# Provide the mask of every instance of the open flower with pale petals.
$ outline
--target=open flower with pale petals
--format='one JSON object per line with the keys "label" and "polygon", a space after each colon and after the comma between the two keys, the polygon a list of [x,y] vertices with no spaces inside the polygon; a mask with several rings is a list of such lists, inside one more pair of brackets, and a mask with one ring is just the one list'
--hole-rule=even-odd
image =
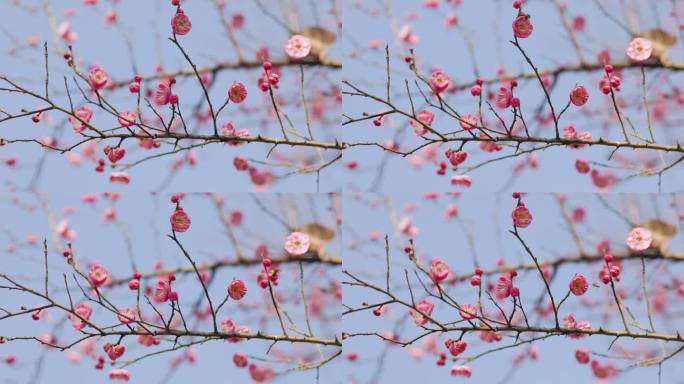
{"label": "open flower with pale petals", "polygon": [[301,59],[307,57],[311,51],[312,45],[310,39],[304,36],[300,35],[293,35],[287,42],[285,46],[285,51],[288,56],[293,59]]}
{"label": "open flower with pale petals", "polygon": [[653,45],[651,41],[645,38],[637,37],[632,40],[628,45],[626,51],[627,55],[633,60],[638,62],[642,62],[650,58],[653,50]]}
{"label": "open flower with pale petals", "polygon": [[433,279],[437,282],[442,281],[446,279],[449,273],[449,269],[447,264],[443,260],[439,259],[434,259],[430,265],[430,272]]}
{"label": "open flower with pale petals", "polygon": [[411,309],[410,313],[413,318],[416,325],[421,326],[425,325],[428,321],[426,315],[429,316],[431,315],[434,308],[434,304],[427,300],[423,299],[416,304],[416,309]]}
{"label": "open flower with pale petals", "polygon": [[415,133],[419,136],[423,136],[429,131],[428,127],[430,127],[434,120],[435,115],[430,111],[425,109],[421,109],[416,115],[416,119],[411,119],[410,123],[414,129]]}
{"label": "open flower with pale petals", "polygon": [[465,130],[471,130],[477,127],[478,125],[478,121],[476,116],[469,114],[465,114],[467,115],[462,115],[459,121],[460,126]]}
{"label": "open flower with pale petals", "polygon": [[135,321],[136,319],[136,310],[133,308],[120,308],[117,315],[118,320],[123,324],[129,324]]}
{"label": "open flower with pale petals", "polygon": [[308,235],[304,233],[300,232],[292,232],[286,239],[284,245],[285,250],[289,253],[294,256],[299,256],[305,254],[309,250],[310,244],[310,239]]}
{"label": "open flower with pale petals", "polygon": [[88,126],[85,124],[89,123],[93,115],[93,111],[89,108],[85,106],[81,106],[74,111],[74,116],[70,116],[69,120],[72,125],[73,129],[76,133],[82,132]]}
{"label": "open flower with pale petals", "polygon": [[652,234],[649,230],[641,227],[637,227],[632,229],[626,239],[626,243],[630,249],[637,252],[645,250],[649,248],[651,244],[653,239]]}
{"label": "open flower with pale petals", "polygon": [[129,127],[135,124],[136,120],[136,113],[134,112],[124,111],[126,112],[121,112],[118,117],[118,123],[123,127]]}
{"label": "open flower with pale petals", "polygon": [[476,317],[477,315],[478,310],[477,306],[470,304],[462,304],[460,307],[459,312],[460,316],[465,320],[470,320]]}
{"label": "open flower with pale petals", "polygon": [[79,303],[74,309],[73,313],[69,313],[68,318],[72,323],[73,329],[79,330],[83,329],[86,325],[86,321],[89,319],[92,314],[93,310],[88,304],[84,303]]}

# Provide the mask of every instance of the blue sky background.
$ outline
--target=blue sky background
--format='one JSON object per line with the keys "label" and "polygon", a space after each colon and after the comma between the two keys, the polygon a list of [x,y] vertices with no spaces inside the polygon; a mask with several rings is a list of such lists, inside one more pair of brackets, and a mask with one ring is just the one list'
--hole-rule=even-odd
{"label": "blue sky background", "polygon": [[[588,193],[596,190],[589,177],[576,174],[573,164],[578,155],[604,163],[608,153],[601,149],[552,149],[540,153],[540,168],[511,179],[512,159],[474,170],[472,190],[458,199],[442,196],[437,203],[423,201],[424,190],[453,190],[446,177],[437,178],[431,165],[412,170],[404,159],[391,156],[378,183],[374,182],[386,156],[376,148],[364,147],[345,151],[344,159],[322,172],[318,184],[315,175],[297,175],[278,182],[270,190],[300,192],[345,190],[343,231],[329,247],[330,254],[344,255],[344,268],[371,279],[383,279],[383,243],[366,241],[371,229],[390,234],[395,272],[406,264],[396,247],[407,239],[396,236],[384,208],[356,201],[356,190],[366,202],[376,202],[379,196],[364,192],[372,188],[393,193],[390,202],[399,220],[408,202],[419,202],[420,209],[410,214],[421,230],[417,240],[424,258],[443,257],[457,273],[470,273],[474,267],[465,231],[474,233],[476,254],[481,264],[490,268],[498,256],[511,263],[527,260],[518,243],[507,234],[513,202],[509,194],[495,195],[497,190],[560,191],[570,193],[568,206],[585,206],[588,221],[580,229],[590,245],[606,237],[620,250],[629,227]],[[78,207],[70,219],[79,234],[76,243],[87,260],[99,260],[118,276],[132,273],[121,229],[112,223],[103,224],[100,217],[109,204],[101,199],[95,206],[83,206],[78,200],[84,192],[125,191],[116,211],[131,239],[137,263],[146,271],[160,258],[169,266],[185,262],[165,235],[172,207],[166,193],[150,196],[149,191],[217,191],[226,198],[226,211],[241,209],[248,215],[241,234],[250,246],[266,240],[272,249],[280,249],[286,231],[246,195],[228,193],[254,190],[246,174],[238,174],[231,163],[235,153],[262,160],[269,147],[255,144],[232,149],[218,144],[196,151],[200,163],[191,170],[185,165],[175,177],[168,178],[174,155],[144,163],[130,170],[133,181],[127,187],[108,183],[107,174],[94,173],[90,162],[74,168],[64,158],[50,153],[37,177],[36,170],[44,151],[34,144],[0,147],[0,160],[18,156],[18,165],[11,169],[0,163],[1,200],[0,269],[13,271],[38,285],[42,274],[40,247],[23,245],[29,233],[44,234],[49,228],[46,215],[31,194],[10,192],[32,186],[43,192],[51,212],[59,219],[65,206]],[[341,0],[344,17],[343,41],[330,48],[330,56],[344,61],[344,71],[307,72],[307,78],[324,89],[344,78],[382,95],[384,91],[384,51],[367,49],[369,39],[391,40],[387,19],[354,9],[359,2],[371,10],[379,10],[381,1],[364,2]],[[537,363],[524,362],[519,370],[508,372],[515,350],[494,354],[473,363],[473,383],[495,383],[510,375],[510,382],[554,381],[558,383],[595,382],[588,367],[578,367],[572,355],[579,345],[603,354],[608,340],[594,336],[577,341],[555,339],[537,343],[541,355]],[[490,78],[502,64],[510,74],[529,70],[519,54],[507,42],[514,11],[506,0],[465,0],[457,10],[462,31],[473,37],[476,64],[482,77]],[[158,62],[170,70],[188,67],[167,39],[173,9],[167,0],[122,1],[116,6],[122,26],[134,36],[135,61],[142,74],[150,74]],[[422,40],[417,49],[427,69],[440,64],[459,84],[473,80],[474,72],[462,33],[444,28],[445,4],[435,11],[422,9],[422,1],[391,1],[400,27],[407,12],[418,9],[418,18],[410,22]],[[107,5],[83,9],[80,0],[52,1],[53,12],[60,21],[66,8],[80,9],[71,19],[79,38],[75,45],[87,62],[103,65],[115,79],[127,79],[134,75],[121,31],[102,25]],[[0,73],[9,73],[40,90],[43,72],[42,49],[25,46],[30,35],[50,36],[46,16],[21,10],[6,1],[0,3],[0,19],[12,21],[0,29]],[[187,0],[183,7],[194,24],[191,34],[179,38],[199,65],[236,58],[210,0]],[[550,1],[530,0],[526,9],[532,16],[536,32],[522,44],[541,69],[577,61]],[[202,261],[234,254],[215,209],[207,197],[193,194],[183,202],[194,223],[181,240]],[[543,259],[576,252],[552,196],[532,194],[524,199],[536,217],[533,225],[522,233]],[[210,344],[196,348],[199,358],[193,367],[183,365],[170,382],[211,381],[223,376],[234,382],[249,382],[246,372],[235,370],[230,359],[237,349],[262,356],[269,343],[252,342],[239,345]],[[620,138],[618,124],[586,116],[595,111],[605,111],[607,99],[597,91],[598,73],[587,76],[566,75],[560,79],[552,95],[557,106],[566,101],[568,90],[576,83],[587,85],[591,102],[581,110],[571,108],[563,119],[602,137]],[[579,37],[590,61],[598,50],[608,47],[616,60],[622,60],[629,36],[602,16],[591,0],[570,1],[569,15],[587,17],[587,31]],[[321,370],[321,383],[368,383],[385,345],[377,340],[353,338],[345,342],[344,353],[359,353],[358,362],[338,359]],[[238,33],[249,56],[263,43],[277,56],[281,55],[287,33],[249,1],[228,1],[226,14],[241,12],[246,15],[246,31]],[[341,106],[331,105],[324,121],[313,126],[316,137],[322,140],[379,141],[392,137],[405,122],[397,119],[376,129],[370,122],[339,127]],[[451,381],[447,368],[436,369],[434,356],[416,362],[400,347],[391,347],[378,382],[405,382],[410,380]],[[341,322],[332,306],[324,320],[313,325],[324,336],[346,331],[390,329],[398,322],[365,314],[345,317]],[[675,221],[670,195],[605,195],[616,208],[631,199],[640,202],[639,220],[658,216]],[[7,383],[25,383],[31,372],[30,366],[43,348],[28,344],[0,345],[0,357],[10,348],[20,359],[15,369],[0,364],[0,378]],[[317,219],[334,227],[339,214],[328,211],[331,199],[328,195],[300,195],[292,198],[299,223]],[[65,372],[91,382],[105,382],[105,372],[93,371],[90,360],[74,367],[58,353],[47,356],[41,377],[65,379]],[[264,108],[265,100],[255,84],[259,71],[223,71],[211,93],[213,100],[223,100],[227,86],[238,79],[248,86],[247,107]],[[234,277],[244,277],[249,285],[248,302],[263,305],[264,299],[253,281],[257,268],[224,270],[212,287],[212,295],[223,295],[225,283]],[[333,28],[336,18],[326,11],[333,1],[295,1],[304,25],[316,23]],[[159,382],[172,357],[166,354],[132,367],[133,382]],[[240,113],[229,108],[222,116],[256,132],[276,136],[280,133],[275,121],[260,129],[265,113]],[[27,119],[0,126],[0,137],[49,135],[53,129]],[[665,17],[671,2],[655,2],[657,18],[649,6],[640,13],[642,30],[660,24],[673,31],[673,21]],[[656,136],[664,142],[675,143],[682,115],[675,110],[662,125],[656,125]],[[635,178],[618,185],[615,191],[656,192],[656,178]],[[572,272],[582,271],[595,280],[595,267],[563,267],[554,283],[553,290],[561,295]],[[656,382],[655,367],[628,371],[612,382]],[[344,112],[349,115],[380,111],[379,107],[359,98],[344,98]],[[202,98],[193,78],[186,78],[176,86],[185,106]],[[280,91],[292,100],[298,99],[298,70],[285,69]],[[543,102],[537,83],[528,80],[517,89],[526,106]],[[338,269],[307,270],[314,286],[343,279]],[[401,92],[403,79],[412,77],[398,57],[392,58],[394,92]],[[638,71],[626,72],[622,94],[638,102]],[[675,191],[683,188],[680,166],[664,176],[662,191]],[[235,314],[270,331],[278,331],[274,318],[262,319],[262,312]],[[523,295],[541,293],[541,282],[531,272],[519,279]],[[450,99],[459,111],[474,113],[473,97],[463,91]],[[11,111],[37,104],[0,93],[0,106]],[[344,288],[345,304],[356,304],[376,298],[367,292]],[[649,84],[680,84],[681,74],[649,73]],[[286,267],[280,285],[296,297],[296,267]],[[677,357],[663,367],[663,383],[681,383],[676,377]],[[315,372],[286,374],[283,382],[314,383]],[[457,203],[463,222],[443,220],[443,211],[448,203]],[[16,321],[7,328],[15,332],[34,331],[37,323]],[[53,54],[54,80],[65,74],[65,63]],[[631,108],[627,112],[634,123],[643,128],[643,111]],[[132,107],[128,92],[114,94],[110,100]],[[300,107],[287,105],[294,122],[304,123]],[[419,143],[409,130],[399,135],[404,145]],[[276,210],[278,203],[273,195],[259,195],[262,202]],[[680,41],[670,53],[674,61],[684,60]],[[580,301],[571,299],[563,310],[583,311]],[[453,287],[459,297],[471,294],[470,287],[464,284]],[[136,159],[144,154],[130,144],[126,160]],[[679,323],[659,322],[658,329],[675,332]],[[467,165],[487,159],[471,149]],[[649,264],[649,276],[658,281],[661,266]],[[68,125],[59,138],[64,143],[75,139]],[[398,324],[403,335],[414,331],[411,321]],[[607,290],[592,288],[588,298],[603,298]],[[286,152],[316,158],[316,151],[287,150]],[[632,263],[623,276],[637,277],[638,269]],[[654,346],[648,343],[617,342],[627,347]],[[643,306],[634,304],[635,315],[643,320]],[[668,277],[684,272],[678,265],[666,273]],[[449,123],[438,117],[436,127],[447,130]],[[358,160],[357,171],[341,167]],[[9,244],[20,244],[12,255],[6,251]],[[393,98],[406,107],[408,101],[397,94]],[[606,7],[615,10],[619,1],[609,0]],[[682,250],[680,234],[671,245]],[[597,325],[599,313],[585,317]],[[9,306],[27,304],[12,297]],[[681,299],[670,297],[675,312]],[[615,315],[607,325],[620,327]],[[4,54],[18,45],[16,56]],[[126,356],[142,352],[131,347]],[[127,290],[115,294],[124,301]],[[52,264],[60,271],[61,257]]]}
{"label": "blue sky background", "polygon": [[[152,271],[155,261],[162,261],[166,267],[187,266],[187,262],[176,246],[166,235],[170,232],[169,217],[174,207],[168,200],[168,195],[124,194],[116,204],[117,223],[102,223],[102,214],[111,204],[101,197],[96,204],[86,205],[80,202],[80,195],[53,193],[39,199],[28,194],[5,195],[0,202],[3,214],[14,219],[0,221],[0,270],[34,287],[42,287],[43,271],[42,238],[48,234],[51,289],[62,303],[68,303],[61,280],[61,273],[71,274],[60,252],[65,242],[53,238],[49,220],[58,221],[67,217],[78,234],[72,243],[80,256],[79,263],[84,269],[89,261],[99,261],[116,277],[132,276],[125,233],[132,248],[132,255],[140,271]],[[315,221],[334,229],[339,216],[339,197],[324,195],[260,195],[258,199],[270,213],[262,210],[249,194],[219,194],[226,201],[221,215],[211,198],[205,195],[189,195],[182,202],[192,221],[191,229],[177,236],[198,263],[235,257],[236,252],[228,238],[220,218],[238,209],[244,213],[243,224],[233,228],[246,257],[253,257],[257,244],[266,243],[272,255],[280,254],[287,231],[283,224],[269,216],[274,214],[293,226]],[[294,357],[304,355],[319,356],[316,348],[299,345],[276,345],[269,356],[264,355],[270,343],[259,341],[230,344],[218,341],[194,347],[198,357],[194,366],[184,362],[169,381],[162,380],[177,352],[155,356],[129,367],[133,383],[185,383],[195,380],[213,382],[218,377],[229,377],[236,382],[250,382],[248,371],[236,369],[232,362],[233,353],[240,351],[259,358],[273,359],[278,351]],[[264,332],[281,333],[274,314],[267,313],[268,291],[259,288],[255,280],[261,266],[221,268],[209,288],[215,304],[225,297],[226,287],[233,278],[243,278],[249,291],[239,307],[232,299],[222,308],[218,320],[231,316],[236,322]],[[318,296],[324,307],[320,317],[311,317],[314,334],[331,339],[340,331],[340,303],[332,297],[331,285],[340,282],[339,267],[305,264],[305,287],[311,307],[313,292],[322,289],[327,293]],[[52,351],[46,354],[40,377],[42,383],[62,382],[78,378],[78,382],[107,382],[108,366],[102,371],[93,370],[93,359],[85,358],[78,364],[70,363],[62,352]],[[0,345],[0,357],[15,353],[18,362],[12,367],[0,363],[0,383],[26,383],[34,370],[33,365],[45,349],[33,342],[13,342]],[[302,307],[299,301],[299,270],[296,264],[281,266],[280,285],[275,289],[284,295],[283,307],[299,327],[305,327]],[[1,335],[38,335],[49,331],[64,316],[56,311],[48,310],[49,320],[33,321],[28,317],[2,321]],[[191,321],[189,307],[202,293],[194,275],[179,275],[174,289],[178,291],[187,321]],[[22,294],[3,291],[1,305],[12,310],[41,303],[37,300]],[[107,296],[121,307],[135,305],[135,295],[124,286],[109,291]],[[315,382],[315,370],[300,372],[295,370],[283,376],[281,383]],[[333,382],[340,372],[339,359],[320,369],[321,382]],[[125,360],[153,351],[138,345],[134,339],[127,338]],[[79,336],[68,322],[55,333],[59,341],[65,343]],[[96,309],[92,318],[101,324],[113,324],[114,318]],[[340,257],[339,233],[327,247],[328,254]],[[278,373],[286,372],[292,365],[272,363],[271,367]],[[26,238],[33,233],[39,237],[38,244],[28,245]],[[81,295],[70,277],[75,302]],[[320,349],[325,356],[336,352],[334,347]],[[68,207],[76,208],[75,213],[66,216],[62,210]],[[212,326],[205,321],[197,327],[206,330]],[[168,315],[169,308],[159,305],[159,309]],[[99,355],[104,341],[100,341],[96,350]],[[17,251],[7,251],[12,244]]]}
{"label": "blue sky background", "polygon": [[[168,70],[189,69],[188,64],[178,50],[167,38],[171,36],[170,21],[176,11],[167,0],[138,1],[120,1],[115,7],[121,28],[104,26],[104,13],[113,8],[108,1],[99,1],[97,7],[83,7],[81,0],[49,1],[57,25],[68,18],[79,37],[72,45],[85,61],[80,65],[99,64],[116,80],[133,79],[134,74],[122,30],[131,37],[135,64],[142,75],[153,75],[155,66],[160,63]],[[113,189],[146,191],[189,189],[193,190],[250,191],[255,190],[246,173],[238,173],[233,166],[233,157],[239,154],[268,164],[283,163],[278,154],[319,161],[319,152],[309,149],[276,149],[267,161],[266,155],[271,146],[264,145],[229,147],[219,144],[196,150],[198,165],[191,169],[186,163],[175,176],[169,179],[172,163],[185,154],[166,156],[129,169],[133,181],[127,186],[111,185],[108,180],[109,167],[104,174],[92,172],[96,165],[86,161],[79,167],[71,166],[63,156],[48,155],[37,183],[31,186],[70,190],[73,186],[64,181],[77,179],[80,187],[101,190]],[[0,73],[7,74],[33,89],[43,89],[44,71],[42,40],[38,47],[27,47],[27,37],[34,35],[47,40],[51,50],[56,47],[44,12],[29,12],[4,0],[0,5],[2,19],[13,22],[0,29]],[[221,72],[209,94],[217,108],[225,100],[228,88],[235,80],[244,82],[248,90],[248,98],[238,109],[232,104],[224,110],[219,119],[220,124],[232,120],[237,128],[248,128],[252,133],[272,137],[281,136],[277,121],[266,117],[272,108],[267,95],[259,90],[256,82],[262,71],[258,68],[250,70],[234,70]],[[237,61],[237,57],[222,25],[213,1],[193,0],[183,2],[183,8],[193,23],[193,30],[178,39],[198,66]],[[262,46],[268,47],[273,58],[282,58],[289,32],[260,11],[253,1],[241,2],[229,1],[224,12],[228,20],[235,12],[245,15],[245,29],[236,32],[246,59],[254,60],[256,50]],[[30,184],[44,150],[35,144],[18,144],[0,149],[0,161],[13,156],[18,157],[18,165],[12,169],[0,166],[0,181],[11,181],[23,189]],[[319,185],[314,174],[297,175],[285,178],[269,188],[278,191],[334,191],[342,186],[337,168],[333,166],[321,173]],[[284,68],[280,90],[276,94],[284,97],[288,104],[283,109],[298,129],[305,132],[304,113],[299,101],[299,67]],[[311,122],[314,135],[319,141],[332,142],[339,136],[339,117],[341,106],[328,96],[324,102],[326,110],[321,120]],[[304,5],[308,1],[292,1],[298,11],[300,28],[318,23],[335,30],[337,17],[327,12],[331,5],[321,4],[315,9]],[[0,126],[0,138],[39,137],[53,134],[54,130],[43,124],[34,124],[27,118]],[[309,68],[305,70],[309,105],[317,97],[314,90],[329,91],[338,78],[340,70]],[[178,79],[175,91],[180,97],[186,120],[191,116],[190,108],[204,98],[194,76]],[[52,52],[50,58],[53,93],[63,105],[69,105],[64,93],[62,76],[70,73],[60,53]],[[9,111],[41,106],[33,100],[1,93],[0,106]],[[126,88],[107,97],[121,110],[134,110],[135,99]],[[141,150],[135,141],[124,145],[128,152],[123,164],[156,153]],[[69,125],[56,136],[62,144],[76,142],[76,136]],[[96,114],[92,122],[102,127],[112,127],[113,120]],[[281,9],[266,1],[266,5],[277,18],[282,19]],[[272,171],[279,175],[287,174],[293,169],[273,166]],[[340,60],[337,44],[329,49],[329,57]],[[330,150],[322,155],[327,161],[339,153]],[[76,8],[76,15],[66,18],[63,12]],[[210,133],[210,124],[201,126],[200,133]],[[27,6],[35,6],[40,1],[21,1]],[[52,121],[59,122],[63,119],[53,112]],[[15,55],[7,55],[11,48],[18,48]],[[190,130],[198,125],[194,122],[188,122]],[[103,156],[101,143],[96,154]],[[74,99],[79,91],[72,85]],[[147,84],[153,89],[157,81]],[[255,163],[260,170],[263,165]]]}
{"label": "blue sky background", "polygon": [[[443,1],[438,9],[424,9],[421,1],[390,1],[397,29],[410,24],[421,41],[414,48],[423,74],[429,77],[432,68],[439,67],[459,84],[472,83],[475,78],[474,62],[480,76],[485,79],[496,77],[496,68],[503,67],[509,75],[531,70],[522,56],[509,42],[512,37],[511,23],[516,14],[509,1],[464,1],[455,9],[459,22],[459,29],[445,27],[446,15],[454,9]],[[391,56],[393,103],[410,112],[404,80],[413,85],[415,78],[403,60],[410,46],[403,44],[399,55],[382,2],[348,2],[345,10],[345,26],[355,26],[345,30],[344,50],[345,56],[344,79],[384,99],[386,92],[386,69],[384,47],[388,42]],[[506,190],[588,192],[597,190],[589,176],[578,174],[573,167],[577,156],[605,164],[610,150],[595,148],[580,149],[552,148],[535,154],[539,157],[539,168],[532,171],[528,165],[519,176],[512,176],[513,166],[525,156],[492,163],[469,173],[473,180],[472,190],[479,192]],[[449,183],[452,171],[441,177],[436,175],[437,168],[428,162],[419,169],[410,166],[406,158],[387,156],[377,147],[357,147],[345,152],[345,162],[358,161],[360,166],[345,184],[361,190],[393,191],[397,189],[422,190],[455,190]],[[540,71],[578,63],[577,56],[563,27],[553,1],[528,1],[524,11],[531,15],[534,31],[530,38],[520,40],[522,45]],[[618,121],[606,124],[608,112],[612,110],[610,99],[599,92],[598,85],[602,73],[567,74],[559,78],[550,95],[558,111],[567,103],[569,91],[575,84],[583,84],[590,93],[589,103],[580,109],[572,106],[561,119],[560,129],[573,122],[579,130],[587,130],[596,138],[623,139]],[[618,26],[603,16],[592,0],[566,1],[568,18],[585,16],[587,29],[577,35],[588,62],[595,63],[597,52],[608,48],[614,61],[620,62],[626,59],[625,48],[631,37]],[[639,13],[631,16],[639,22],[632,27],[636,32],[659,26],[679,36],[679,42],[670,51],[669,59],[678,63],[684,56],[677,22],[669,15],[673,2],[662,1],[621,2],[612,0],[601,2],[610,13],[624,22],[620,3],[637,4]],[[344,139],[349,142],[381,142],[395,138],[400,144],[400,149],[407,150],[423,143],[415,134],[404,118],[393,116],[380,127],[375,127],[370,120],[344,126]],[[522,102],[524,115],[532,133],[540,127],[533,122],[533,110],[544,104],[544,95],[536,79],[521,81],[516,93]],[[681,121],[680,107],[668,103],[668,119],[654,125],[656,140],[665,143],[676,143]],[[345,114],[353,117],[385,111],[384,106],[361,97],[345,97]],[[641,76],[639,70],[624,72],[620,96],[640,106]],[[653,71],[646,74],[650,89],[669,90],[681,82],[682,77],[675,72]],[[446,100],[461,114],[477,112],[477,100],[468,90],[445,95]],[[631,179],[617,185],[612,191],[641,192],[658,192],[657,177]],[[468,144],[469,157],[457,173],[482,161],[513,153],[510,149],[493,154],[483,153],[476,145]],[[677,191],[681,189],[681,167],[675,167],[663,176],[662,191]],[[442,133],[458,130],[458,123],[435,111],[434,127]],[[641,107],[625,109],[628,117],[645,134],[645,113]],[[414,100],[417,111],[425,102],[414,86]],[[637,156],[637,152],[619,150],[614,158]],[[553,136],[553,124],[540,128],[542,136]],[[448,146],[439,146],[437,161],[445,160],[443,154]],[[475,54],[471,58],[464,35],[472,42]],[[642,159],[659,159],[656,155],[640,153],[637,158]],[[372,49],[368,43],[373,39],[380,39],[379,49]],[[511,113],[498,110],[505,121],[510,123]],[[635,173],[613,170],[620,176]],[[492,114],[487,110],[488,121],[494,123]],[[498,91],[496,84],[484,89]],[[385,172],[378,178],[379,168]]]}
{"label": "blue sky background", "polygon": [[[409,242],[407,236],[397,234],[396,222],[409,216],[420,232],[414,237],[419,260],[426,267],[433,258],[440,258],[447,262],[451,271],[459,275],[468,275],[474,272],[473,258],[485,269],[495,268],[495,259],[503,258],[508,266],[531,261],[518,241],[507,231],[513,228],[510,213],[516,202],[507,194],[465,194],[457,198],[443,194],[435,201],[426,200],[421,193],[403,193],[390,196],[345,195],[344,258],[345,268],[358,277],[381,287],[385,286],[385,260],[384,233],[389,235],[392,278],[391,285],[398,296],[410,302],[403,269],[407,269],[413,282],[413,291],[417,302],[424,293],[402,248]],[[524,346],[490,354],[468,364],[473,372],[471,380],[449,376],[450,365],[436,367],[437,356],[428,354],[418,361],[409,355],[410,347],[390,346],[383,367],[378,371],[378,360],[387,344],[374,337],[355,337],[344,342],[345,353],[358,352],[359,358],[354,371],[348,374],[350,382],[371,383],[377,371],[381,373],[379,383],[406,382],[425,380],[433,382],[510,383],[532,383],[552,381],[559,384],[597,382],[588,366],[580,366],[574,359],[575,348],[584,347],[596,353],[616,355],[621,347],[632,353],[650,351],[660,353],[658,342],[618,340],[611,351],[606,351],[611,338],[593,336],[577,340],[556,337],[535,343],[540,356],[535,363],[528,358],[516,368],[512,368],[512,359]],[[530,226],[518,231],[541,262],[561,256],[577,255],[577,247],[568,231],[554,194],[529,194],[523,199],[535,218]],[[550,286],[557,301],[567,292],[568,282],[575,272],[584,274],[590,282],[590,290],[581,299],[572,295],[562,306],[559,315],[575,312],[578,321],[587,320],[595,327],[621,329],[621,321],[616,311],[603,320],[611,292],[607,285],[592,286],[598,279],[599,265],[567,264],[559,269]],[[626,250],[624,239],[631,228],[623,219],[606,208],[593,193],[569,195],[566,204],[569,211],[580,206],[586,210],[586,219],[576,226],[588,252],[594,252],[599,241],[608,239],[615,253]],[[683,206],[682,196],[617,194],[604,196],[606,203],[637,222],[658,218],[677,225],[679,233],[671,240],[669,249],[680,252],[682,248],[681,223],[676,216]],[[368,311],[343,316],[343,326],[349,332],[398,332],[402,341],[421,335],[406,309],[393,304],[383,316],[376,317]],[[531,315],[534,300],[545,292],[537,270],[522,272],[516,279],[528,317],[536,324],[539,317]],[[674,334],[682,331],[680,307],[683,298],[668,289],[666,314],[654,315],[656,330]],[[649,289],[682,275],[682,266],[647,261],[647,278]],[[388,298],[368,289],[344,286],[343,303],[352,307],[384,301]],[[618,289],[623,287],[633,299],[640,293],[640,262],[624,262]],[[657,367],[630,369],[608,383],[657,383]],[[477,290],[465,281],[445,286],[449,294],[461,303],[477,304]],[[462,356],[473,356],[488,349],[512,343],[507,337],[497,344],[484,344],[476,334],[467,334],[464,339],[470,344]],[[682,383],[678,368],[682,360],[680,355],[663,365],[662,383]],[[432,299],[435,304],[434,317],[443,322],[461,319],[454,310]],[[643,324],[647,321],[643,301],[632,299],[627,301],[636,318]],[[445,220],[445,208],[452,203],[458,207],[458,219]],[[621,369],[631,362],[593,356],[603,362],[610,361]],[[369,240],[370,231],[378,231],[382,236],[376,241]],[[439,351],[444,350],[443,343],[448,337],[441,336],[438,343]],[[469,247],[468,233],[473,234],[474,248]],[[511,302],[502,302],[502,306],[510,313]],[[552,320],[547,318],[540,323],[553,326]],[[664,346],[669,352],[678,346],[672,344]],[[679,208],[675,210],[670,205],[676,201]],[[488,302],[487,310],[497,310]]]}

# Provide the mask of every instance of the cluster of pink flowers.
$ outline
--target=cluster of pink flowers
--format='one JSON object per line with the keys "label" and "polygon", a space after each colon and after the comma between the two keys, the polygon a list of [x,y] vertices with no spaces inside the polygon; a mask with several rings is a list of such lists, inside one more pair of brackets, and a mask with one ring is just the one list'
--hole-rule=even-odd
{"label": "cluster of pink flowers", "polygon": [[519,288],[514,286],[513,280],[517,275],[517,271],[512,271],[508,272],[504,272],[500,274],[494,287],[494,292],[495,296],[498,300],[502,300],[509,297],[517,297],[521,294]]}
{"label": "cluster of pink flowers", "polygon": [[114,369],[113,369],[109,372],[109,376],[110,380],[125,381],[127,381],[126,382],[130,380],[130,375],[128,371],[124,369],[118,368]]}
{"label": "cluster of pink flowers", "polygon": [[[563,322],[563,328],[574,330],[591,330],[591,325],[588,321],[583,321],[577,322],[574,314],[570,313],[564,317]],[[568,334],[568,337],[575,339],[579,339],[585,336],[586,334],[578,332]]]}
{"label": "cluster of pink flowers", "polygon": [[[232,318],[225,318],[221,323],[221,331],[225,333],[232,334],[248,334],[250,331],[249,327],[242,325],[237,326]],[[226,341],[230,343],[237,343],[242,342],[243,338],[236,336],[233,336],[226,338]]]}
{"label": "cluster of pink flowers", "polygon": [[[236,129],[232,121],[230,121],[222,125],[221,132],[223,136],[243,138],[247,138],[250,137],[250,132],[246,129]],[[226,145],[233,146],[237,146],[241,145],[245,143],[245,141],[239,140],[229,140]]]}
{"label": "cluster of pink flowers", "polygon": [[605,76],[600,80],[599,84],[599,88],[603,94],[607,95],[611,93],[611,91],[620,92],[621,80],[620,75],[616,73],[614,67],[608,64],[604,66]]}
{"label": "cluster of pink flowers", "polygon": [[[587,131],[578,131],[574,125],[575,124],[568,124],[563,130],[563,138],[568,140],[591,141],[592,137],[591,133]],[[585,144],[574,143],[569,145],[570,148],[578,149],[583,148]]]}
{"label": "cluster of pink flowers", "polygon": [[272,264],[272,262],[268,257],[264,257],[262,262],[263,268],[257,276],[257,284],[263,289],[269,287],[269,284],[278,285],[279,275],[279,270],[277,266]]}
{"label": "cluster of pink flowers", "polygon": [[160,277],[155,285],[153,293],[153,298],[155,302],[159,303],[163,303],[169,301],[176,301],[178,298],[178,293],[172,290],[171,283],[177,278],[172,274]]}
{"label": "cluster of pink flowers", "polygon": [[265,61],[263,64],[264,71],[257,81],[258,86],[262,92],[267,92],[272,87],[278,90],[280,79],[280,68],[274,67],[269,61]]}
{"label": "cluster of pink flowers", "polygon": [[615,261],[613,255],[609,253],[605,253],[604,258],[605,264],[599,272],[599,279],[605,284],[609,284],[612,279],[619,281],[620,279],[620,273],[621,271],[620,264]]}
{"label": "cluster of pink flowers", "polygon": [[116,172],[112,172],[109,177],[109,181],[113,183],[128,184],[130,183],[130,176],[127,172],[117,171]]}

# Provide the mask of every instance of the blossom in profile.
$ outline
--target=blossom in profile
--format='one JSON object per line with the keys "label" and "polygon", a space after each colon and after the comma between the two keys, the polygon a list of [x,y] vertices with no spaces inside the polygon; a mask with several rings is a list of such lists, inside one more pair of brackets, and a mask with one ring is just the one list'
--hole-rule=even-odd
{"label": "blossom in profile", "polygon": [[471,368],[464,365],[459,365],[461,366],[453,366],[450,371],[452,376],[462,376],[468,378],[470,378],[472,374]]}
{"label": "blossom in profile", "polygon": [[130,380],[130,375],[128,371],[124,369],[116,368],[118,369],[112,369],[109,373],[109,377],[111,380],[126,381],[126,382]]}

